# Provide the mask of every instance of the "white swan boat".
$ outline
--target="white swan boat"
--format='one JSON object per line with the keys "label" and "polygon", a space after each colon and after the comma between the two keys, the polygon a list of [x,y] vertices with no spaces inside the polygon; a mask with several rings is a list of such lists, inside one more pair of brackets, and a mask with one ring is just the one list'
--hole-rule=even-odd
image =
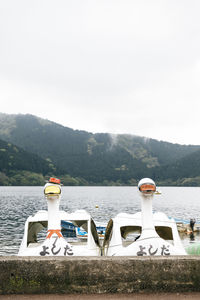
{"label": "white swan boat", "polygon": [[[20,256],[97,256],[101,255],[101,250],[98,236],[95,224],[90,215],[84,210],[78,210],[73,213],[69,213],[59,210],[59,206],[61,191],[60,181],[54,178],[50,178],[50,182],[45,185],[44,189],[44,193],[47,200],[48,207],[48,211],[39,211],[33,216],[29,216],[25,224],[24,236],[18,254]],[[65,238],[61,231],[61,220],[66,221],[69,227],[72,223],[71,230],[74,226],[83,228],[87,233],[87,238],[80,242],[73,238]],[[46,231],[46,227],[47,229],[44,240],[40,241],[39,237],[42,230]]]}
{"label": "white swan boat", "polygon": [[175,220],[171,218],[169,219],[165,214],[160,212],[152,214],[152,201],[154,193],[156,190],[156,186],[152,179],[144,178],[139,182],[138,187],[142,197],[141,204],[142,207],[141,212],[134,214],[121,213],[109,221],[106,231],[103,246],[103,254],[106,256],[152,256],[159,255],[163,256],[176,255],[186,255],[186,252],[181,242],[178,232]]}

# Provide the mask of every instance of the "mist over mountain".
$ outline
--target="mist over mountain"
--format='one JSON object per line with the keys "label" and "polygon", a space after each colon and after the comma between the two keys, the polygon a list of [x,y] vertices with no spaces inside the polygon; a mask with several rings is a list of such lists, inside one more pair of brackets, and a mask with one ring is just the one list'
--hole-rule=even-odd
{"label": "mist over mountain", "polygon": [[[172,143],[131,135],[121,134],[117,135],[106,133],[98,133],[94,134],[89,132],[72,129],[47,120],[42,119],[32,115],[10,115],[0,113],[0,137],[2,140],[15,145],[26,152],[21,160],[15,156],[13,159],[12,168],[16,170],[27,170],[31,172],[35,172],[44,176],[49,173],[62,177],[64,182],[68,184],[103,184],[107,185],[114,184],[125,184],[130,185],[135,184],[143,177],[151,177],[164,184],[178,184],[182,185],[185,179],[186,185],[196,185],[200,184],[200,178],[198,179],[200,172],[200,146],[172,144]],[[3,161],[6,159],[0,156],[0,171],[6,174],[11,171],[7,165],[4,169]],[[33,155],[40,160],[33,160]]]}

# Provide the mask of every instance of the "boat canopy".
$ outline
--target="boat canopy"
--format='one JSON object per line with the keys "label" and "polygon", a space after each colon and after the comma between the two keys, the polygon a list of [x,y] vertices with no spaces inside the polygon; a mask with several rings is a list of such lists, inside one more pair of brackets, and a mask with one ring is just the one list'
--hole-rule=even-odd
{"label": "boat canopy", "polygon": [[[88,222],[90,219],[90,226],[91,226],[90,230],[97,246],[100,246],[99,238],[97,233],[96,226],[93,220],[89,214],[84,210],[78,210],[72,213],[66,213],[65,211],[61,211],[59,212],[60,220],[62,221],[71,222],[74,226],[81,227],[87,232],[88,232],[88,226],[89,222]],[[27,246],[31,243],[37,243],[37,237],[40,232],[44,229],[47,229],[48,225],[48,212],[43,210],[42,211],[38,211],[34,216],[30,216],[27,220]]]}
{"label": "boat canopy", "polygon": [[[114,218],[109,221],[106,229],[103,247],[108,247],[112,238],[114,230],[115,238],[119,240],[115,242],[120,244],[126,246],[123,240],[128,240],[128,245],[136,240],[140,236],[142,228],[141,212],[138,212],[134,214],[120,213]],[[164,213],[160,212],[155,212],[157,213],[153,213],[153,222],[157,233],[162,239],[173,242],[173,244],[180,243],[178,233],[176,229],[176,224],[173,218],[169,219]],[[119,234],[116,233],[119,232]]]}

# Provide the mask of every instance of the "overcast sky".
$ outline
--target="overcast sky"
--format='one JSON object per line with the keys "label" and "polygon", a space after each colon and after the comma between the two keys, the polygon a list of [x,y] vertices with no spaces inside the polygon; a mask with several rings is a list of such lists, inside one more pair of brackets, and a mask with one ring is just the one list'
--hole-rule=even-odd
{"label": "overcast sky", "polygon": [[95,132],[126,133],[154,138],[180,144],[200,144],[200,0],[180,0],[97,0],[0,0],[0,111],[6,113],[30,113],[51,120],[68,127]]}

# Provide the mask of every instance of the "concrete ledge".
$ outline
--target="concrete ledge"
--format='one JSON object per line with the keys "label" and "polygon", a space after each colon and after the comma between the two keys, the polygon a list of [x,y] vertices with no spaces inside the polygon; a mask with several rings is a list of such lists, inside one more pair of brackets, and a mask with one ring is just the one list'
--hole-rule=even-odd
{"label": "concrete ledge", "polygon": [[200,292],[200,257],[196,256],[181,256],[179,257],[105,257],[69,257],[65,258],[61,257],[0,257],[0,294],[23,294],[62,293],[124,293],[149,292],[153,293],[164,292]]}

